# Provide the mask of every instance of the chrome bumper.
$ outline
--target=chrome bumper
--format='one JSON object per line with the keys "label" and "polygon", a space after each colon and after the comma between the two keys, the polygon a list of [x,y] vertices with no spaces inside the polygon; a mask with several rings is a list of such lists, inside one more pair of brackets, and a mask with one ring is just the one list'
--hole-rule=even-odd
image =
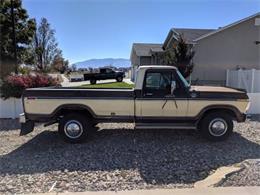
{"label": "chrome bumper", "polygon": [[21,115],[20,113],[19,120],[20,123],[25,123],[26,121],[25,114],[23,112]]}

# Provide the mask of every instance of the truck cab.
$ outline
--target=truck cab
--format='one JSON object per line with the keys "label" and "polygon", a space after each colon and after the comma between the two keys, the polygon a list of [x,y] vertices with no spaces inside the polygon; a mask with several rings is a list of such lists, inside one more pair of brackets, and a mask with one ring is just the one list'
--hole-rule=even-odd
{"label": "truck cab", "polygon": [[59,132],[65,140],[73,143],[82,141],[93,131],[94,127],[97,123],[112,122],[126,122],[135,123],[136,129],[191,129],[196,130],[209,140],[218,141],[226,139],[233,132],[233,120],[240,122],[244,122],[246,118],[246,112],[249,108],[249,102],[247,94],[241,90],[226,87],[200,86],[190,86],[178,69],[172,66],[141,66],[138,70],[134,89],[103,89],[69,88],[49,88],[27,89],[23,94],[24,114],[21,118],[22,126],[21,134],[23,135],[32,131],[35,122],[43,122],[47,124],[59,123]]}

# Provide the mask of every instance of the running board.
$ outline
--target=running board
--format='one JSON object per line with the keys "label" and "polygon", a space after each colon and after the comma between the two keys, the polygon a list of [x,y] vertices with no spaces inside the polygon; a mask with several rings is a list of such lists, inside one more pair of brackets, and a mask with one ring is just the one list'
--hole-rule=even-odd
{"label": "running board", "polygon": [[135,126],[136,129],[181,129],[179,130],[184,129],[188,129],[195,130],[197,129],[195,125],[189,124],[184,124],[168,123],[136,123]]}

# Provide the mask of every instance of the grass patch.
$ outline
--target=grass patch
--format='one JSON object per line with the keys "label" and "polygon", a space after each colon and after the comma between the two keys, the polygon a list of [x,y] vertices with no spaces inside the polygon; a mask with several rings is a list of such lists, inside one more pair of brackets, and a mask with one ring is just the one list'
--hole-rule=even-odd
{"label": "grass patch", "polygon": [[93,85],[89,84],[82,85],[79,87],[88,88],[133,88],[134,86],[134,84],[130,84],[123,82],[113,82],[109,83],[98,83]]}

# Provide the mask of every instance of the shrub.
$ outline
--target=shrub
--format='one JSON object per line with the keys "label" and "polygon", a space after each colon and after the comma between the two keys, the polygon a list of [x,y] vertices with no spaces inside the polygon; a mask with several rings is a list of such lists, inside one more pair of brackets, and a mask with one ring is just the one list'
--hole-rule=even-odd
{"label": "shrub", "polygon": [[30,68],[26,66],[23,67],[19,66],[18,71],[20,73],[24,75],[27,74],[29,74],[32,69],[33,68]]}
{"label": "shrub", "polygon": [[5,80],[3,82],[1,88],[1,97],[5,99],[12,97],[20,98],[22,95],[23,91],[27,88],[46,87],[52,86],[56,86],[59,84],[57,79],[51,77],[47,75],[39,74],[35,74],[37,75],[15,75],[7,76]]}

